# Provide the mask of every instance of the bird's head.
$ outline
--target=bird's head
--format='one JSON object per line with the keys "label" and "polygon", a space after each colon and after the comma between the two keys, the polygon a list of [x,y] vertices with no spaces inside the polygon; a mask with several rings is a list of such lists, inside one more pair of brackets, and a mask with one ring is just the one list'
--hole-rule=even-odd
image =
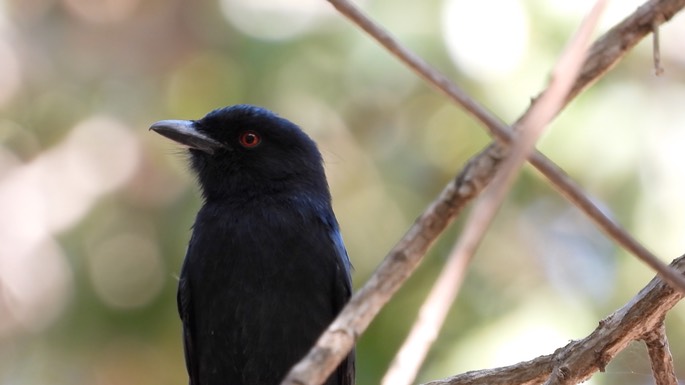
{"label": "bird's head", "polygon": [[191,165],[198,177],[206,200],[227,198],[244,197],[266,194],[294,193],[321,194],[325,198],[329,194],[323,169],[321,156],[315,144],[297,125],[265,109],[249,105],[236,105],[215,110],[198,120],[165,120],[154,123],[150,129],[189,148]]}

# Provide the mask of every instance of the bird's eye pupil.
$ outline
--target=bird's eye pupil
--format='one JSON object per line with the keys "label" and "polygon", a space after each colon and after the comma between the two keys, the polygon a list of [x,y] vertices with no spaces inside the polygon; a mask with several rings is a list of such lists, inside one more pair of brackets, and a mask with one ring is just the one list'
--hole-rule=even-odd
{"label": "bird's eye pupil", "polygon": [[261,141],[261,139],[260,135],[253,131],[246,131],[241,134],[239,138],[239,141],[242,146],[246,148],[249,148],[257,146]]}

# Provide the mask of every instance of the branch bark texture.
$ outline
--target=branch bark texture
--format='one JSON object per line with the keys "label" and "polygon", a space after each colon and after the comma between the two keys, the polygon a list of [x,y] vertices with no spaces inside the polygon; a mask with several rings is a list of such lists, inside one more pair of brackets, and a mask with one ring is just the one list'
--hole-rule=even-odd
{"label": "branch bark texture", "polygon": [[[573,341],[549,355],[538,357],[532,360],[505,367],[468,372],[445,379],[430,382],[423,385],[527,385],[542,384],[549,385],[576,384],[586,380],[598,371],[602,371],[609,362],[632,341],[641,340],[647,335],[662,330],[663,321],[668,311],[683,298],[683,294],[670,286],[661,278],[657,276],[628,303],[601,321],[596,329],[582,340]],[[681,274],[685,274],[685,255],[673,261],[670,266]],[[657,337],[666,348],[665,339]]]}

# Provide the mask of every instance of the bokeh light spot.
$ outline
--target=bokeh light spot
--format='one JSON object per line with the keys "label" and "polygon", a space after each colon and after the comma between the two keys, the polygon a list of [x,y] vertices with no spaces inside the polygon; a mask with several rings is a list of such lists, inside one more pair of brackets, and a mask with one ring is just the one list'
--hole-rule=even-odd
{"label": "bokeh light spot", "polygon": [[129,234],[120,234],[104,241],[89,251],[89,273],[95,291],[100,299],[110,307],[120,309],[128,309],[141,307],[150,303],[159,293],[163,286],[163,265],[158,248],[152,240],[141,235]]}
{"label": "bokeh light spot", "polygon": [[112,118],[101,116],[93,116],[76,125],[65,140],[58,146],[50,150],[39,162],[43,173],[40,184],[46,201],[47,221],[51,230],[55,232],[68,228],[78,221],[89,210],[100,195],[110,192],[121,186],[133,176],[140,162],[140,144],[127,127]]}
{"label": "bokeh light spot", "polygon": [[94,193],[106,193],[118,187],[132,176],[140,159],[139,143],[126,126],[112,118],[100,116],[94,116],[82,122],[74,127],[65,144],[65,151],[69,156],[68,163],[69,171],[74,178],[73,182],[77,183],[84,191]]}
{"label": "bokeh light spot", "polygon": [[42,330],[51,324],[62,312],[71,296],[73,285],[72,273],[64,255],[57,243],[50,239],[45,239],[41,242],[31,245],[11,244],[5,243],[0,246],[0,315],[0,336],[19,330],[37,332]]}
{"label": "bokeh light spot", "polygon": [[84,21],[94,24],[109,24],[123,21],[132,15],[138,6],[140,0],[63,0],[66,9],[76,17]]}
{"label": "bokeh light spot", "polygon": [[15,50],[8,42],[1,38],[0,39],[0,106],[5,105],[19,90],[22,82],[21,80],[22,76],[20,63]]}
{"label": "bokeh light spot", "polygon": [[295,1],[275,0],[220,0],[221,9],[226,19],[236,28],[247,35],[264,40],[283,40],[292,38],[309,31],[314,27],[327,15],[332,15],[331,7],[327,3],[316,0],[301,0]]}
{"label": "bokeh light spot", "polygon": [[527,15],[519,0],[484,0],[480,1],[458,0],[446,0],[442,14],[443,36],[449,55],[458,67],[472,77],[481,81],[489,81],[509,75],[516,70],[523,60],[528,48],[529,22]]}

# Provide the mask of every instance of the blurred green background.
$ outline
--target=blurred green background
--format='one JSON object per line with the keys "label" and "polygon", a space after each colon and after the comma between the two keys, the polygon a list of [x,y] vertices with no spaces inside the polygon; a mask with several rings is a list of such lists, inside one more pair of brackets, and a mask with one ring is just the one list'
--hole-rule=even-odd
{"label": "blurred green background", "polygon": [[[321,0],[0,0],[0,385],[78,385],[187,384],[175,300],[176,280],[200,197],[181,149],[146,129],[157,119],[197,119],[213,108],[238,103],[260,104],[298,123],[317,140],[324,156],[335,207],[355,270],[354,283],[358,288],[417,216],[469,158],[489,141],[476,122],[427,86]],[[587,335],[601,319],[630,299],[654,273],[612,244],[529,167],[524,170],[477,255],[450,317],[420,376],[421,381],[532,358]],[[581,95],[551,126],[540,147],[590,192],[606,210],[667,262],[685,251],[685,114],[682,107],[685,96],[685,19],[677,17],[661,30],[664,76],[653,76],[649,38],[590,90]],[[553,62],[591,2],[558,0],[438,0],[412,1],[368,0],[359,4],[405,43],[452,78],[507,122],[515,120],[544,85]],[[438,242],[414,276],[373,323],[358,345],[358,384],[377,384],[409,328],[459,231],[460,220]],[[646,384],[652,381],[644,347],[635,343],[590,382],[594,384]],[[685,378],[685,311],[681,305],[668,315],[668,331],[680,379]],[[602,33],[642,3],[625,0],[612,2],[602,21]]]}

